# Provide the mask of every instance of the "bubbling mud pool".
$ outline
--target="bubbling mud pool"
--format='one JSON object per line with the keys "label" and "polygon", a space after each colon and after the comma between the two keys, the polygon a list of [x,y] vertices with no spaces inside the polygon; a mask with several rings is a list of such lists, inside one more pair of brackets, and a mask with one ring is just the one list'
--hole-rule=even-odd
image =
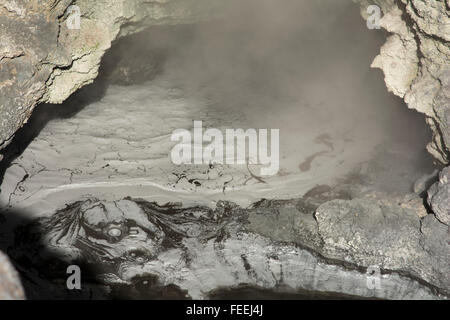
{"label": "bubbling mud pool", "polygon": [[[255,288],[273,288],[284,284],[313,292],[342,292],[340,282],[328,279],[332,272],[353,283],[363,284],[366,278],[354,270],[347,272],[343,266],[332,267],[307,251],[291,245],[276,243],[264,237],[242,233],[247,208],[253,208],[261,199],[282,200],[329,194],[345,199],[373,191],[400,195],[424,191],[416,182],[434,171],[434,165],[424,149],[431,136],[422,117],[413,113],[386,92],[381,75],[368,69],[382,39],[366,28],[357,8],[330,3],[336,16],[320,19],[327,28],[310,18],[279,28],[277,20],[262,23],[257,17],[265,13],[250,11],[239,19],[226,22],[151,29],[116,44],[105,58],[98,83],[82,90],[61,106],[39,105],[30,122],[17,136],[3,162],[0,201],[2,229],[11,230],[0,235],[0,242],[22,266],[20,270],[38,283],[44,278],[65,278],[60,265],[77,262],[90,271],[91,281],[110,285],[114,288],[98,296],[201,298],[224,295],[237,284],[246,283]],[[204,128],[231,129],[280,129],[279,170],[275,176],[260,177],[258,165],[217,164],[175,165],[170,158],[173,131],[179,129],[193,130],[193,120],[202,120]],[[299,201],[295,206],[308,211],[307,225],[314,225],[313,211],[318,205]],[[274,11],[274,16],[297,22],[295,12],[288,7]],[[55,255],[58,261],[52,275],[42,271]],[[389,286],[393,291],[382,296],[390,298],[402,280],[399,276]],[[348,295],[371,296],[365,290],[345,289]],[[313,7],[312,15],[324,15],[323,8]],[[300,279],[295,278],[298,267],[307,270]],[[430,292],[420,289],[417,296],[429,296]],[[155,295],[146,295],[151,287]],[[329,191],[344,186],[339,192]]]}
{"label": "bubbling mud pool", "polygon": [[[203,119],[204,126],[222,129],[233,128],[255,128],[255,123],[248,120],[244,112],[235,111],[231,113],[225,106],[216,107],[210,100],[197,96],[187,96],[182,90],[173,88],[170,81],[162,77],[151,82],[126,87],[110,86],[101,100],[87,106],[71,118],[51,120],[47,125],[5,172],[1,196],[2,204],[18,209],[32,208],[33,214],[39,215],[54,211],[75,199],[91,196],[111,200],[125,196],[138,197],[153,201],[177,201],[210,205],[219,200],[233,201],[242,206],[246,206],[262,198],[285,199],[300,197],[315,186],[331,184],[356,170],[364,170],[383,148],[393,148],[389,152],[411,152],[411,150],[395,150],[395,145],[387,145],[388,135],[374,122],[355,123],[352,128],[326,118],[326,106],[322,105],[309,109],[298,105],[297,127],[284,130],[283,110],[280,117],[272,116],[273,122],[280,131],[280,169],[276,176],[258,177],[259,165],[197,164],[174,165],[170,157],[171,150],[176,143],[171,141],[172,132],[180,128],[192,130],[194,118]],[[413,176],[405,178],[412,183],[404,192],[409,192],[415,177],[420,177],[421,172],[411,172]],[[409,155],[398,155],[407,160]]]}
{"label": "bubbling mud pool", "polygon": [[[284,199],[299,197],[317,185],[330,185],[350,174],[361,173],[371,177],[366,186],[396,193],[409,193],[416,179],[433,171],[433,163],[425,150],[430,134],[421,116],[407,111],[400,101],[387,93],[380,73],[370,70],[369,66],[384,39],[382,35],[366,27],[357,7],[350,2],[337,3],[326,0],[314,5],[287,1],[283,6],[274,6],[270,0],[231,5],[223,20],[184,26],[156,27],[119,41],[104,58],[98,81],[77,93],[62,106],[39,106],[29,124],[17,136],[2,164],[2,179],[0,199],[2,206],[26,210],[30,208],[37,214],[53,212],[77,197],[90,196],[113,200],[121,196],[141,197],[151,200],[202,202],[208,206],[218,200],[229,200],[246,206],[262,198]],[[275,176],[259,177],[261,166],[217,164],[175,165],[169,155],[175,143],[170,139],[173,132],[184,128],[192,132],[194,120],[202,120],[204,128],[215,128],[223,132],[228,129],[279,129],[279,170]]]}

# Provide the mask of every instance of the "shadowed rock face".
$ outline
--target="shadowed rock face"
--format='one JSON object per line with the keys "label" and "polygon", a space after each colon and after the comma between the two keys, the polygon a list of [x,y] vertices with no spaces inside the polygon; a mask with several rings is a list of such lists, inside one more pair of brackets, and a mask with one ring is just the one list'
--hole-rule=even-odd
{"label": "shadowed rock face", "polygon": [[[436,299],[448,297],[449,280],[447,271],[449,255],[445,240],[447,228],[430,215],[421,221],[414,210],[400,207],[397,200],[386,201],[381,209],[376,199],[335,200],[319,206],[314,217],[308,208],[315,207],[326,198],[327,190],[298,200],[271,201],[263,200],[246,209],[229,202],[218,202],[216,209],[200,206],[183,208],[180,204],[159,205],[152,202],[130,198],[117,201],[83,200],[69,205],[50,216],[40,218],[14,229],[13,243],[10,247],[11,256],[26,272],[27,295],[43,298],[42,286],[49,298],[69,296],[85,297],[150,298],[207,298],[221,288],[232,288],[242,285],[283,293],[315,292],[319,294],[329,292],[351,296],[399,299]],[[73,264],[80,265],[82,272],[82,290],[73,294],[65,288],[66,268]],[[368,287],[366,269],[374,265],[380,268],[380,287],[376,290]]]}
{"label": "shadowed rock face", "polygon": [[7,256],[0,252],[0,300],[13,300],[24,299],[25,297],[19,277],[17,273],[11,264]]}

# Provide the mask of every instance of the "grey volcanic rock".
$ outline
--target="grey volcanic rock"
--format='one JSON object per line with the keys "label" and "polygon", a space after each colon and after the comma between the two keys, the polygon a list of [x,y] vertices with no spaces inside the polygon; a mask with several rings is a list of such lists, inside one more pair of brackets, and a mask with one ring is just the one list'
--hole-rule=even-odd
{"label": "grey volcanic rock", "polygon": [[18,275],[16,271],[11,264],[7,256],[0,252],[0,300],[9,300],[13,299],[16,300],[25,298],[23,289]]}
{"label": "grey volcanic rock", "polygon": [[[43,102],[60,103],[81,87],[92,82],[97,76],[102,56],[116,38],[140,31],[149,26],[167,24],[180,24],[193,22],[212,17],[217,0],[178,0],[156,1],[131,0],[108,1],[80,0],[76,1],[62,0],[0,0],[0,149],[4,148],[16,132],[27,120],[36,105]],[[67,19],[73,19],[68,13],[67,9],[70,4],[79,6],[81,13],[80,29],[68,29]]]}
{"label": "grey volcanic rock", "polygon": [[340,199],[329,201],[325,198],[319,199],[331,191],[324,191],[312,197],[307,196],[299,200],[271,201],[262,201],[250,211],[249,218],[251,230],[280,241],[292,241],[304,247],[308,247],[325,258],[336,263],[354,265],[364,268],[375,265],[388,274],[393,273],[407,275],[413,279],[418,279],[448,295],[450,284],[448,264],[450,260],[449,234],[448,227],[437,220],[432,213],[423,217],[422,209],[413,194],[400,198],[393,198],[384,194],[372,193],[350,200],[342,193]]}
{"label": "grey volcanic rock", "polygon": [[428,146],[429,152],[446,165],[450,159],[450,129],[449,125],[450,99],[450,12],[447,1],[441,0],[390,0],[386,1],[368,0],[354,0],[360,3],[363,16],[367,18],[366,8],[371,4],[376,4],[381,8],[383,15],[380,23],[381,27],[389,32],[390,36],[378,55],[373,62],[372,67],[383,69],[387,88],[396,95],[404,99],[410,109],[414,109],[426,115],[427,122],[433,131],[433,140]]}
{"label": "grey volcanic rock", "polygon": [[[361,266],[376,264],[386,270],[394,270],[407,273],[424,280],[440,288],[447,290],[450,286],[450,280],[448,270],[448,263],[450,259],[450,247],[446,244],[450,239],[447,226],[439,223],[433,215],[428,215],[422,220],[430,231],[425,234],[421,231],[421,221],[416,211],[398,203],[395,199],[390,199],[386,196],[381,197],[375,195],[349,201],[337,200],[328,202],[319,207],[315,215],[317,219],[320,236],[324,243],[323,253],[329,257],[355,263]],[[429,237],[441,237],[438,242],[430,241]]]}
{"label": "grey volcanic rock", "polygon": [[69,59],[64,59],[59,49],[57,40],[59,31],[58,18],[64,11],[70,1],[58,2],[55,7],[51,8],[50,1],[9,1],[1,0],[0,5],[0,37],[1,41],[0,50],[0,147],[4,146],[6,142],[10,140],[15,132],[29,117],[34,107],[44,94],[46,89],[46,82],[50,75],[53,68],[49,60],[60,54],[59,63],[66,66],[70,64]]}
{"label": "grey volcanic rock", "polygon": [[434,184],[428,191],[428,202],[436,216],[440,221],[450,227],[450,167],[446,167],[440,174],[439,177],[439,181]]}
{"label": "grey volcanic rock", "polygon": [[[442,0],[390,0],[386,1],[370,0],[354,0],[361,4],[362,15],[367,18],[366,8],[373,3],[382,8],[383,16],[380,22],[381,27],[389,32],[390,36],[378,55],[373,62],[372,67],[379,68],[384,72],[387,88],[406,102],[409,108],[414,109],[424,114],[427,122],[433,132],[433,138],[426,148],[430,153],[444,164],[448,164],[450,160],[450,15],[449,2]],[[450,193],[447,168],[440,174],[440,181],[429,190],[429,203],[439,220],[448,225],[450,208]]]}

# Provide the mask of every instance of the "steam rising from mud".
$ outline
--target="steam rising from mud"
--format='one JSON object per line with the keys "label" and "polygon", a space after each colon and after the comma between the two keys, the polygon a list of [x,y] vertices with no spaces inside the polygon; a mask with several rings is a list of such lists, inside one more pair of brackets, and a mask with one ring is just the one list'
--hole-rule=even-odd
{"label": "steam rising from mud", "polygon": [[[424,146],[429,138],[422,118],[405,110],[401,100],[386,92],[381,72],[368,67],[386,38],[382,31],[368,29],[359,12],[359,7],[349,0],[342,1],[324,0],[315,1],[269,0],[227,1],[221,20],[189,26],[178,26],[174,28],[156,28],[138,36],[117,50],[116,55],[122,48],[124,55],[133,47],[134,57],[147,53],[149,57],[148,64],[158,64],[152,61],[156,52],[164,55],[163,67],[155,69],[171,76],[174,85],[195,94],[202,93],[221,109],[243,112],[249,127],[262,128],[282,128],[281,139],[285,150],[290,148],[311,124],[311,114],[315,113],[313,123],[324,123],[343,132],[359,128],[373,132],[362,139],[369,139],[380,134],[386,139],[391,141],[398,138],[407,143]],[[116,63],[106,61],[105,68],[116,67]],[[422,128],[419,130],[410,130],[411,126]]]}
{"label": "steam rising from mud", "polygon": [[[209,99],[212,112],[235,113],[239,119],[245,119],[246,128],[281,128],[281,151],[285,156],[293,150],[300,148],[304,155],[304,161],[316,159],[313,152],[302,145],[302,138],[312,140],[307,133],[312,128],[323,127],[321,134],[329,135],[334,139],[359,139],[362,153],[368,145],[376,145],[382,141],[388,142],[388,148],[419,164],[430,160],[424,149],[430,134],[422,117],[406,109],[402,101],[386,91],[382,73],[378,70],[370,69],[370,65],[387,36],[380,30],[369,30],[360,15],[359,7],[349,0],[342,1],[326,0],[313,1],[271,0],[228,1],[221,19],[189,26],[178,26],[174,28],[156,28],[138,36],[117,50],[129,58],[130,46],[134,48],[136,57],[147,52],[149,57],[157,53],[164,57],[164,63],[153,70],[166,74],[175,87],[183,89],[193,95],[201,95]],[[226,127],[236,127],[236,123],[221,123]],[[327,152],[327,150],[316,150],[319,157]],[[117,66],[106,63],[105,68]]]}

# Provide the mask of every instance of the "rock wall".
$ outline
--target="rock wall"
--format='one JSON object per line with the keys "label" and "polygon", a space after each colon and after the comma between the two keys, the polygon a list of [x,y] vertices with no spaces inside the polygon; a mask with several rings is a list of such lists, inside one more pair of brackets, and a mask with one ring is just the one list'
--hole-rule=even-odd
{"label": "rock wall", "polygon": [[433,129],[433,141],[428,145],[428,149],[431,154],[446,165],[450,159],[450,53],[450,2],[446,0],[354,0],[361,4],[362,15],[368,19],[367,7],[372,4],[378,5],[383,13],[380,22],[380,26],[390,33],[386,42],[373,62],[372,67],[383,69],[387,88],[396,95],[404,99],[410,109],[414,109],[425,114],[427,123]]}
{"label": "rock wall", "polygon": [[[367,7],[372,4],[378,5],[382,11],[383,15],[380,21],[380,26],[391,34],[373,62],[372,67],[379,68],[384,72],[386,85],[389,91],[400,97],[405,101],[409,108],[414,109],[426,116],[426,121],[433,133],[433,138],[426,148],[437,159],[444,164],[448,164],[450,160],[450,0],[354,0],[360,3],[363,17],[368,18]],[[450,212],[449,207],[450,191],[447,180],[448,168],[440,174],[440,181],[433,186],[428,193],[428,201],[439,220],[448,225],[450,220]]]}

